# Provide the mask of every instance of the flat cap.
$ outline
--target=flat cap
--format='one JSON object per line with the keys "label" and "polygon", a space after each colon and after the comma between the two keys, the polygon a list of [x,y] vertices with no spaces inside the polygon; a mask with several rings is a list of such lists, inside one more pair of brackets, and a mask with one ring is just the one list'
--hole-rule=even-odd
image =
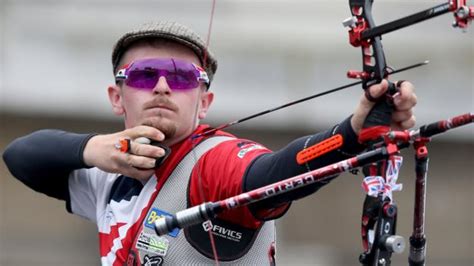
{"label": "flat cap", "polygon": [[203,67],[207,73],[210,81],[212,81],[214,74],[217,69],[217,61],[204,42],[200,37],[200,36],[187,27],[175,22],[162,21],[158,22],[153,22],[144,24],[139,28],[126,33],[117,41],[113,49],[112,56],[112,62],[114,74],[117,70],[119,62],[124,54],[134,42],[144,39],[163,39],[178,43],[187,47],[194,51],[200,60]]}

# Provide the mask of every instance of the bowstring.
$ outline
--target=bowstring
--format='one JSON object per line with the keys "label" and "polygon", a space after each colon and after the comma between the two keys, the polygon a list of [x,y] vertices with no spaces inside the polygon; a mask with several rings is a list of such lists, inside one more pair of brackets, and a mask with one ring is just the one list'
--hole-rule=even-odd
{"label": "bowstring", "polygon": [[[209,47],[214,15],[215,12],[216,0],[212,0],[210,17],[206,39],[205,44],[205,48],[203,56],[203,61],[202,63],[204,68],[206,69],[208,58],[208,52]],[[208,230],[209,237],[213,255],[216,266],[219,266],[219,260],[216,246],[212,230]],[[202,182],[202,178],[201,174],[200,169],[197,169],[198,181],[198,186],[199,196],[201,203],[206,202],[206,199]],[[198,159],[195,150],[196,146],[200,141],[201,138],[194,138],[191,136],[192,151],[194,163],[195,167],[198,163]],[[194,118],[193,125],[197,125],[198,114],[200,102],[200,97],[196,104],[195,113]]]}

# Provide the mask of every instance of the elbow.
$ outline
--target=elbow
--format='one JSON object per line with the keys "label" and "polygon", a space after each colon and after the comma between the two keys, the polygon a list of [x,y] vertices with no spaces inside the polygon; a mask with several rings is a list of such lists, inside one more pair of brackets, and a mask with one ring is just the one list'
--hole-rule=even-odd
{"label": "elbow", "polygon": [[18,146],[18,139],[13,142],[9,144],[3,153],[2,158],[5,164],[12,175],[18,179],[21,180],[23,175],[22,174],[22,162],[20,152],[20,150]]}

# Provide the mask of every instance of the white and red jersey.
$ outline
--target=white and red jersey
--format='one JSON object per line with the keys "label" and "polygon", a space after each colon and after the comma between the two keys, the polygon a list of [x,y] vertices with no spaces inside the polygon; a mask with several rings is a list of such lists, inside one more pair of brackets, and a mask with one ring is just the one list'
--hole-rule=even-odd
{"label": "white and red jersey", "polygon": [[[176,199],[169,199],[162,195],[167,190],[171,197],[179,196],[185,204],[177,205],[181,208],[191,207],[206,201],[217,201],[243,192],[243,177],[247,168],[257,156],[271,151],[257,143],[236,138],[224,132],[218,132],[218,136],[227,136],[221,141],[217,142],[197,156],[193,154],[196,145],[189,138],[171,147],[172,151],[169,157],[148,181],[143,184],[137,180],[117,174],[108,173],[96,168],[75,170],[70,174],[69,183],[70,208],[73,213],[97,223],[99,234],[101,261],[103,265],[136,265],[137,261],[146,265],[174,264],[181,255],[181,264],[211,262],[213,261],[206,252],[195,246],[193,239],[202,237],[202,232],[196,232],[203,226],[205,231],[212,230],[218,241],[233,241],[237,246],[242,239],[242,252],[237,256],[244,257],[262,253],[268,262],[268,254],[274,233],[273,222],[264,223],[253,216],[246,206],[219,216],[214,225],[201,225],[192,230],[184,232],[176,232],[164,239],[149,233],[150,222],[160,216],[176,212],[172,204]],[[180,237],[190,243],[196,249],[202,258],[197,259],[174,253],[183,250],[173,249],[174,241],[178,242]],[[178,169],[185,159],[192,163],[187,174]],[[265,247],[255,250],[246,246],[252,246],[255,240],[258,244],[265,243]],[[263,261],[259,259],[245,260],[241,257],[240,263]],[[206,126],[199,126],[194,134],[205,131]],[[278,211],[273,210],[267,217],[278,216]],[[228,261],[235,261],[240,258],[223,256]],[[170,183],[172,178],[184,179],[177,183]],[[247,241],[242,236],[243,232],[250,233]],[[144,256],[137,256],[137,252],[149,252]],[[260,240],[257,235],[268,234]],[[159,206],[168,206],[164,210]]]}

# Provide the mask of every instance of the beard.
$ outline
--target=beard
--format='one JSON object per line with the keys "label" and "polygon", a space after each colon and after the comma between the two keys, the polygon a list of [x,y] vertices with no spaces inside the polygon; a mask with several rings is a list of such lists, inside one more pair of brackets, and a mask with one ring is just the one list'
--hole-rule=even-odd
{"label": "beard", "polygon": [[[140,124],[143,125],[153,127],[161,131],[165,135],[165,139],[171,139],[176,136],[177,128],[177,124],[170,117],[166,117],[162,112],[159,111],[151,115],[144,117]],[[144,105],[144,112],[146,112],[148,108],[153,108],[159,106],[163,106],[178,114],[180,108],[167,97],[156,97],[147,102]]]}
{"label": "beard", "polygon": [[176,134],[177,128],[176,124],[172,121],[163,117],[160,115],[152,117],[148,117],[143,120],[141,124],[142,125],[153,127],[159,130],[165,135],[165,139],[172,139]]}

